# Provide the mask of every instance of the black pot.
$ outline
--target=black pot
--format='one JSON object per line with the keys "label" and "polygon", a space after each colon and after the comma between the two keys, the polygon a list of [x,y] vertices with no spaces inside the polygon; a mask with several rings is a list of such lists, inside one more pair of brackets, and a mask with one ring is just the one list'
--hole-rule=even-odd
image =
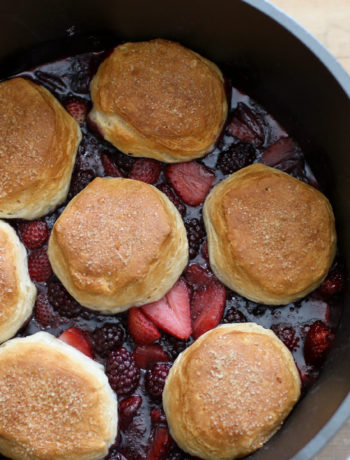
{"label": "black pot", "polygon": [[[272,5],[262,0],[215,0],[179,0],[175,1],[153,0],[130,0],[126,1],[112,0],[12,0],[0,6],[0,77],[72,52],[100,46],[100,41],[87,34],[103,31],[109,41],[116,37],[128,40],[136,40],[160,37],[177,40],[216,62],[232,75],[234,84],[252,96],[279,120],[301,145],[317,177],[330,197],[335,209],[341,251],[350,265],[350,79],[328,52],[304,30]],[[250,457],[256,459],[309,459],[325,444],[350,414],[350,300],[348,296],[334,346],[325,364],[319,379],[306,396],[297,406],[281,430],[267,445]],[[49,47],[40,46],[32,53],[22,53],[37,44],[64,37]],[[74,39],[76,34],[86,34],[84,39]]]}

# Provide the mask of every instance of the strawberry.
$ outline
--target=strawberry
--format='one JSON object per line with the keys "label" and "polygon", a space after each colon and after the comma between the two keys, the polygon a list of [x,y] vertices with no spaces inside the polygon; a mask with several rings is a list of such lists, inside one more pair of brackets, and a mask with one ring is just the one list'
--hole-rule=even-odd
{"label": "strawberry", "polygon": [[134,349],[133,354],[136,364],[139,368],[146,369],[150,369],[158,362],[166,362],[170,361],[170,357],[163,349],[159,344],[150,345],[138,346]]}
{"label": "strawberry", "polygon": [[106,176],[113,177],[123,177],[123,175],[121,171],[120,170],[106,153],[101,154],[101,160],[105,173]]}
{"label": "strawberry", "polygon": [[312,365],[318,365],[322,363],[326,357],[329,351],[331,345],[334,339],[334,335],[331,331],[330,328],[320,321],[315,321],[311,326],[307,334],[304,347],[304,355],[306,363]]}
{"label": "strawberry", "polygon": [[191,334],[190,308],[189,291],[188,287],[184,279],[180,278],[169,292],[163,298],[156,302],[143,306],[142,310],[146,316],[154,322],[156,326],[168,333],[178,338],[183,339],[188,338]]}
{"label": "strawberry", "polygon": [[193,337],[196,339],[204,333],[216,327],[221,320],[223,314],[226,301],[226,288],[219,282],[213,280],[206,285],[201,287],[194,292],[191,304],[191,313],[193,333]]}
{"label": "strawberry", "polygon": [[85,335],[84,332],[77,328],[72,327],[68,329],[59,336],[59,339],[71,346],[75,348],[90,358],[93,358],[92,350],[90,344]]}
{"label": "strawberry", "polygon": [[36,299],[34,315],[37,322],[43,326],[46,327],[54,323],[57,317],[50,305],[48,299],[46,295],[41,292]]}
{"label": "strawberry", "polygon": [[144,345],[151,344],[157,340],[161,337],[160,333],[153,323],[147,319],[143,312],[138,308],[134,307],[129,310],[128,324],[128,328],[131,336],[136,343],[140,345]]}
{"label": "strawberry", "polygon": [[52,274],[52,270],[47,254],[47,248],[46,247],[32,251],[28,258],[28,268],[30,276],[33,281],[42,282],[46,282],[50,278]]}
{"label": "strawberry", "polygon": [[210,283],[217,280],[213,273],[208,269],[204,268],[198,264],[190,264],[186,269],[184,275],[187,281],[191,285],[196,288],[205,286]]}
{"label": "strawberry", "polygon": [[141,181],[152,184],[156,183],[159,177],[162,167],[161,163],[153,159],[143,159],[143,158],[135,161],[130,171],[129,178]]}
{"label": "strawberry", "polygon": [[207,262],[209,262],[209,257],[208,246],[208,242],[209,241],[205,240],[202,246],[202,248],[201,252],[202,256],[205,260]]}
{"label": "strawberry", "polygon": [[164,425],[166,422],[166,417],[164,411],[161,409],[155,408],[151,410],[151,420],[153,424],[163,423]]}
{"label": "strawberry", "polygon": [[63,104],[68,113],[81,125],[85,122],[87,115],[88,110],[88,106],[87,102],[83,99],[76,97],[69,97],[69,98],[65,100]]}
{"label": "strawberry", "polygon": [[36,220],[38,221],[27,222],[23,222],[19,223],[18,228],[19,235],[22,241],[27,248],[32,249],[37,249],[45,243],[49,236],[49,229],[47,223],[44,221]]}
{"label": "strawberry", "polygon": [[118,403],[119,419],[120,430],[125,430],[132,421],[142,403],[142,398],[138,395],[132,396],[124,399]]}
{"label": "strawberry", "polygon": [[285,172],[291,172],[295,169],[302,170],[304,166],[304,160],[303,155],[299,147],[292,139],[287,137],[288,138],[282,138],[267,148],[259,161],[268,166],[275,167]]}
{"label": "strawberry", "polygon": [[244,142],[250,142],[257,146],[262,145],[264,142],[267,135],[268,128],[261,114],[255,111],[254,111],[242,102],[239,102],[227,127],[228,132],[235,137]]}
{"label": "strawberry", "polygon": [[167,167],[166,172],[166,176],[171,185],[173,186],[176,192],[186,204],[193,206],[197,206],[203,202],[211,187],[215,178],[215,174],[205,166],[195,161],[190,162],[173,164]]}
{"label": "strawberry", "polygon": [[146,460],[165,460],[172,443],[172,439],[167,428],[163,426],[158,425],[155,430],[153,441],[150,447],[150,449],[147,455]]}

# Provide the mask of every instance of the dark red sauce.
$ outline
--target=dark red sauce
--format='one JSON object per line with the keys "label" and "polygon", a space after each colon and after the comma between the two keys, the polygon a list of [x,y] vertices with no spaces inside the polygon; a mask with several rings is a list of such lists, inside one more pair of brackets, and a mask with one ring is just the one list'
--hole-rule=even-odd
{"label": "dark red sauce", "polygon": [[[299,147],[269,114],[246,95],[232,87],[229,76],[226,81],[230,108],[228,121],[214,151],[200,161],[216,173],[214,185],[227,176],[230,168],[241,167],[249,159],[248,164],[260,161],[279,168],[318,188],[317,183]],[[344,275],[343,267],[338,256],[328,278],[321,287],[300,301],[279,307],[256,304],[227,289],[227,300],[222,322],[239,321],[252,321],[275,331],[291,350],[301,374],[304,392],[319,375],[319,366],[305,364],[304,355],[304,342],[310,326],[320,320],[334,332],[341,314],[341,294]],[[102,51],[82,54],[43,65],[18,75],[32,80],[46,87],[64,104],[66,99],[72,96],[84,99],[91,108],[89,84],[100,63],[108,53]],[[132,395],[139,395],[142,400],[133,417],[129,417],[128,423],[121,422],[116,445],[111,448],[108,459],[146,460],[157,427],[167,424],[162,414],[160,402],[151,398],[145,387],[145,371],[141,369],[141,378],[137,389]],[[106,153],[123,173],[126,178],[135,159],[124,155],[103,139],[86,121],[82,127],[83,138],[79,148],[68,200],[54,212],[44,218],[50,229],[71,198],[85,185],[96,177],[106,175],[100,157]],[[59,317],[54,324],[44,327],[33,316],[25,327],[19,332],[18,336],[30,335],[41,330],[45,330],[57,336],[70,327],[80,328],[90,336],[95,329],[106,323],[118,323],[125,331],[123,346],[132,352],[135,345],[127,330],[127,313],[107,317],[81,307],[80,313],[75,318]],[[206,240],[202,219],[202,206],[194,207],[184,205],[185,213],[183,217],[186,224],[193,219],[202,228],[197,234],[190,264],[196,263],[208,268],[208,262],[204,256]],[[173,360],[192,340],[182,341],[163,333],[159,343]],[[188,459],[193,458],[180,450],[173,442],[159,459]],[[289,152],[280,156],[267,147],[287,137],[290,144]],[[237,119],[246,126],[244,142],[232,134],[232,121]],[[38,293],[47,294],[48,283],[37,283]],[[164,163],[157,185],[167,183],[164,172],[166,166]],[[106,359],[97,354],[95,349],[95,359],[105,365]],[[17,229],[19,221],[8,221]]]}

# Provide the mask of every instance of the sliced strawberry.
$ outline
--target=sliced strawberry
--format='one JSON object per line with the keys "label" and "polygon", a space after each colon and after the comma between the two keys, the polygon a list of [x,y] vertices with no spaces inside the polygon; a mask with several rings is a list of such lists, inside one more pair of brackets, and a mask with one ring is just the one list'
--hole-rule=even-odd
{"label": "sliced strawberry", "polygon": [[135,161],[130,172],[129,177],[131,179],[142,181],[147,183],[152,184],[156,183],[159,177],[162,167],[161,163],[155,160],[151,159],[143,159],[143,158]]}
{"label": "sliced strawberry", "polygon": [[167,428],[160,425],[156,427],[153,441],[150,447],[146,460],[165,460],[172,443],[172,439]]}
{"label": "sliced strawberry", "polygon": [[191,305],[191,313],[193,333],[193,337],[196,339],[204,333],[216,327],[220,322],[223,314],[226,301],[226,290],[224,286],[217,281],[212,281],[205,286],[196,290],[193,295]]}
{"label": "sliced strawberry", "polygon": [[119,425],[121,430],[125,430],[132,421],[142,403],[142,398],[138,395],[134,396],[131,396],[122,400],[118,403],[119,419]]}
{"label": "sliced strawberry", "polygon": [[170,361],[170,357],[163,349],[159,344],[154,344],[150,345],[138,346],[134,349],[133,354],[136,364],[139,368],[146,369],[150,369],[158,362],[166,362]]}
{"label": "sliced strawberry", "polygon": [[170,291],[163,298],[156,302],[143,306],[142,309],[146,316],[154,322],[159,328],[176,337],[182,339],[188,338],[191,334],[190,305],[189,290],[185,281],[181,277]]}
{"label": "sliced strawberry", "polygon": [[285,172],[290,172],[296,169],[302,170],[304,166],[304,160],[303,155],[299,147],[292,139],[287,137],[288,138],[282,138],[267,148],[261,158],[260,162],[266,165],[271,167],[275,167]]}
{"label": "sliced strawberry", "polygon": [[166,176],[168,180],[174,188],[176,192],[186,204],[193,206],[197,206],[203,202],[211,187],[215,178],[215,174],[205,166],[195,161],[185,163],[179,163],[168,166],[166,170]]}
{"label": "sliced strawberry", "polygon": [[263,144],[267,134],[268,128],[261,114],[255,111],[254,111],[241,101],[237,106],[227,127],[227,131],[232,135],[244,142],[250,142],[257,146]]}
{"label": "sliced strawberry", "polygon": [[160,333],[153,323],[149,320],[139,308],[134,307],[129,310],[128,327],[130,334],[135,342],[140,345],[144,345],[151,344],[157,340],[161,337]]}
{"label": "sliced strawberry", "polygon": [[151,420],[153,424],[157,424],[159,423],[166,424],[166,417],[164,411],[161,409],[155,408],[151,410]]}
{"label": "sliced strawberry", "polygon": [[123,177],[123,175],[121,171],[120,170],[106,153],[101,154],[101,160],[105,173],[106,176],[113,177]]}
{"label": "sliced strawberry", "polygon": [[213,273],[208,269],[204,268],[198,264],[190,264],[187,268],[184,274],[187,282],[196,288],[204,286],[214,281],[217,281],[217,279]]}
{"label": "sliced strawberry", "polygon": [[87,115],[88,110],[88,106],[87,102],[83,99],[76,97],[70,97],[64,101],[64,106],[68,113],[81,125],[85,122]]}
{"label": "sliced strawberry", "polygon": [[83,353],[90,358],[93,358],[92,350],[90,344],[85,335],[80,329],[72,327],[68,329],[59,336],[59,339]]}
{"label": "sliced strawberry", "polygon": [[209,261],[209,257],[208,246],[208,242],[209,241],[205,240],[202,247],[201,254],[202,252],[202,256],[208,263]]}

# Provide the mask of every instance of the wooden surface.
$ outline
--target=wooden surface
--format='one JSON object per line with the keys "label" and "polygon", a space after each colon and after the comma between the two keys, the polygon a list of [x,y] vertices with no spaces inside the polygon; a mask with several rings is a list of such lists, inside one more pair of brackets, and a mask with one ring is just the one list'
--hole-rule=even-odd
{"label": "wooden surface", "polygon": [[[287,13],[301,24],[325,46],[337,59],[350,75],[350,0],[269,0],[274,4]],[[344,426],[320,453],[314,457],[314,460],[343,460],[350,459],[350,419]]]}
{"label": "wooden surface", "polygon": [[275,5],[295,19],[314,35],[338,60],[350,75],[350,0],[269,0]]}

